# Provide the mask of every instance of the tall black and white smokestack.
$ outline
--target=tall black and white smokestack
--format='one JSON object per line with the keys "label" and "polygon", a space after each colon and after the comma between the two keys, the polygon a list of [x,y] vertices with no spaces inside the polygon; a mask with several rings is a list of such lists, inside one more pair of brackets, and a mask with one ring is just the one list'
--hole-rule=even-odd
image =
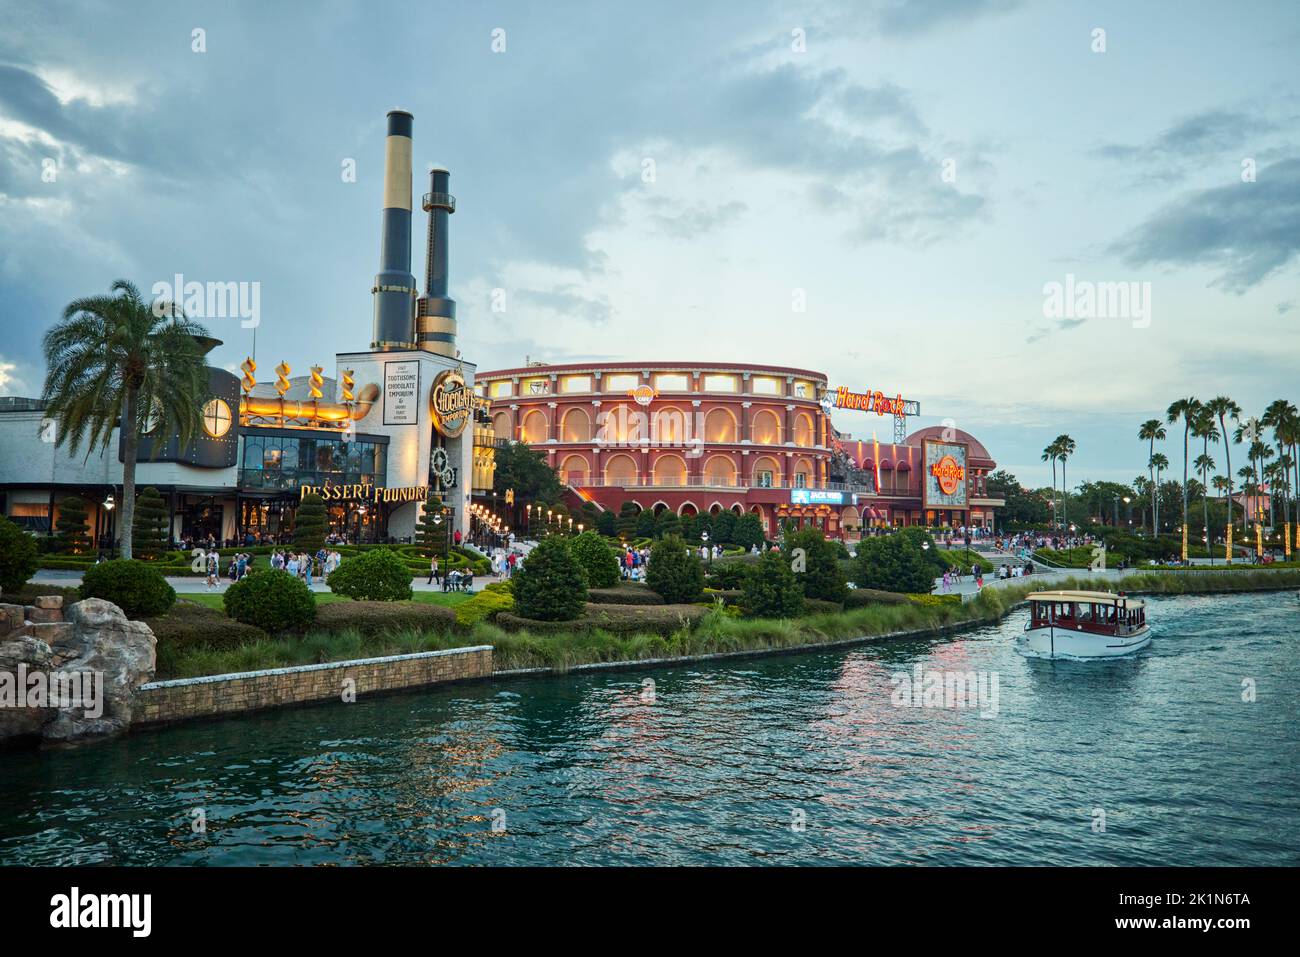
{"label": "tall black and white smokestack", "polygon": [[453,358],[456,354],[456,335],[455,302],[448,297],[448,218],[455,210],[455,199],[449,192],[449,171],[436,168],[430,171],[431,180],[430,191],[424,195],[422,207],[429,215],[425,281],[425,295],[417,302],[416,339],[420,349]]}
{"label": "tall black and white smokestack", "polygon": [[380,271],[376,276],[373,289],[374,309],[372,349],[384,351],[413,349],[415,345],[413,307],[417,291],[414,278],[411,274],[412,151],[413,116],[408,111],[394,110],[388,113],[384,181]]}

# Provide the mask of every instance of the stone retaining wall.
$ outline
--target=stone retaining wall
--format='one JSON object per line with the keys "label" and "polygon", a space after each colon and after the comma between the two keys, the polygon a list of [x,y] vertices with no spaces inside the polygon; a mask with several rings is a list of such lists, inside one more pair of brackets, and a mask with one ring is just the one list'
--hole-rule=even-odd
{"label": "stone retaining wall", "polygon": [[492,676],[492,646],[476,646],[429,652],[204,677],[153,682],[139,686],[135,694],[133,723],[137,726],[246,712],[267,708],[318,701],[343,699],[346,679],[353,679],[358,701],[366,694]]}

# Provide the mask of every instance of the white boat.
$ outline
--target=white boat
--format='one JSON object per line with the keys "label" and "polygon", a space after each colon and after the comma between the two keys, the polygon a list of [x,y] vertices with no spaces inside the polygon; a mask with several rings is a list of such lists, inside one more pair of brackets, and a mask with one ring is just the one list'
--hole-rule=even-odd
{"label": "white boat", "polygon": [[1151,636],[1145,616],[1145,602],[1118,593],[1079,591],[1043,591],[1029,594],[1030,618],[1025,627],[1024,635],[1017,639],[1017,648],[1029,655],[1040,657],[1101,658],[1130,655],[1149,645]]}

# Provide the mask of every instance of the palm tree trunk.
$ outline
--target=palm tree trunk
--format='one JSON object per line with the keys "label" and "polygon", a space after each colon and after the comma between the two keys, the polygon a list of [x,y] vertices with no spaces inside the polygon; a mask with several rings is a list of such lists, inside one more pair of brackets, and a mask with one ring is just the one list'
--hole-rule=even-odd
{"label": "palm tree trunk", "polygon": [[1182,495],[1182,520],[1185,537],[1188,526],[1188,490],[1187,486],[1188,478],[1189,438],[1190,421],[1184,416],[1185,423],[1184,444],[1184,465]]}
{"label": "palm tree trunk", "polygon": [[1156,526],[1155,506],[1156,500],[1156,493],[1157,489],[1154,476],[1154,468],[1151,463],[1151,460],[1154,456],[1154,433],[1149,444],[1149,460],[1148,464],[1149,472],[1149,476],[1152,480],[1151,500],[1152,508],[1152,534],[1153,538],[1159,534]]}
{"label": "palm tree trunk", "polygon": [[1227,525],[1231,527],[1233,511],[1233,474],[1231,464],[1230,450],[1231,438],[1227,432],[1224,416],[1219,416],[1220,426],[1225,448],[1226,476],[1228,482],[1227,515]]}
{"label": "palm tree trunk", "polygon": [[1065,459],[1062,457],[1061,466],[1062,492],[1061,504],[1062,502],[1062,528],[1068,527],[1067,503],[1066,498],[1067,494],[1066,479],[1066,466]]}
{"label": "palm tree trunk", "polygon": [[137,391],[134,387],[128,387],[124,398],[124,416],[122,426],[123,470],[123,499],[121,513],[121,558],[132,559],[133,539],[133,526],[135,506],[135,481],[138,450],[138,434],[135,427]]}
{"label": "palm tree trunk", "polygon": [[[1053,498],[1055,503],[1056,497],[1056,458],[1052,457],[1053,477]],[[1053,521],[1055,525],[1059,526],[1060,520],[1060,515],[1059,508],[1054,508],[1053,513]]]}

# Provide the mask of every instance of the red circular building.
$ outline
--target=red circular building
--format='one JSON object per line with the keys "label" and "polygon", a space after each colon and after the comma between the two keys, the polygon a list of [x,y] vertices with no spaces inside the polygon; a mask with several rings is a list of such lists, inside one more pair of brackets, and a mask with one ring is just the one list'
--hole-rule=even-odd
{"label": "red circular building", "polygon": [[[995,464],[982,445],[965,433],[937,428],[919,430],[901,446],[855,441],[834,429],[826,412],[828,384],[825,374],[793,367],[701,362],[612,363],[537,364],[476,374],[475,391],[489,400],[495,438],[521,441],[544,453],[575,500],[590,501],[616,512],[625,500],[656,511],[667,508],[679,514],[729,510],[758,513],[772,536],[787,519],[797,525],[815,524],[834,537],[856,537],[865,524],[992,524],[992,500],[982,499],[982,478]],[[923,439],[965,446],[968,495],[965,507],[922,502]],[[882,427],[892,430],[892,421],[885,416]]]}

